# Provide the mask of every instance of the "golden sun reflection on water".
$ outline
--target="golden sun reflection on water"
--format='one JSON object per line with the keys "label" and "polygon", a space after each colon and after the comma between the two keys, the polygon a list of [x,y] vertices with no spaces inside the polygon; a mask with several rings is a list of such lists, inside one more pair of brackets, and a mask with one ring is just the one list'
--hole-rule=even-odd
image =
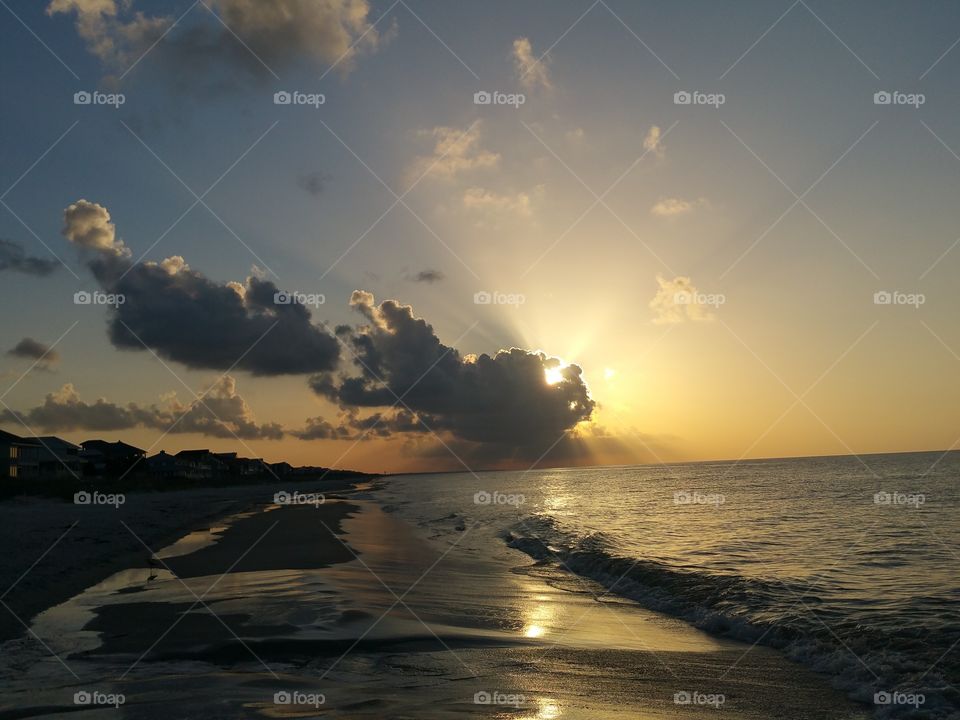
{"label": "golden sun reflection on water", "polygon": [[523,611],[523,623],[522,633],[525,637],[534,639],[543,637],[555,624],[556,618],[556,611],[548,596],[541,594],[537,594],[530,598],[529,604]]}

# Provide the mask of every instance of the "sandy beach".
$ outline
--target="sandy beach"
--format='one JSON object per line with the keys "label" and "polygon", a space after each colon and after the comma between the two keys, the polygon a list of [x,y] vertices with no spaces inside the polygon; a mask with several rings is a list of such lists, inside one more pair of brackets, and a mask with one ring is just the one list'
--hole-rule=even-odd
{"label": "sandy beach", "polygon": [[37,616],[31,624],[37,639],[23,636],[5,643],[0,718],[62,716],[82,709],[85,717],[169,717],[516,718],[693,718],[718,710],[732,718],[854,718],[866,715],[820,678],[768,650],[713,638],[682,623],[612,596],[602,597],[600,587],[562,577],[511,549],[512,567],[478,553],[467,542],[475,528],[455,517],[440,518],[429,528],[414,527],[385,511],[365,491],[317,504],[279,506],[247,489],[228,501],[221,498],[206,508],[216,521],[192,520],[198,527],[158,552],[153,562],[132,547],[127,566]]}

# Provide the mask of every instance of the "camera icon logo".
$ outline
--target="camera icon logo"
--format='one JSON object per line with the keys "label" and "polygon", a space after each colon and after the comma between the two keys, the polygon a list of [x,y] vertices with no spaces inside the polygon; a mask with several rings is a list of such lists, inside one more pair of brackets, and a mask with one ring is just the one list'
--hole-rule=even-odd
{"label": "camera icon logo", "polygon": [[89,505],[92,501],[92,497],[90,493],[86,491],[81,491],[74,494],[74,503],[78,505]]}
{"label": "camera icon logo", "polygon": [[291,496],[289,492],[285,491],[280,491],[274,494],[274,503],[280,505],[289,505],[291,501]]}
{"label": "camera icon logo", "polygon": [[92,296],[90,292],[86,291],[79,291],[74,294],[73,299],[74,304],[81,305],[88,305],[92,303]]}
{"label": "camera icon logo", "polygon": [[892,102],[892,94],[887,91],[879,91],[874,93],[873,100],[875,105],[890,105]]}
{"label": "camera icon logo", "polygon": [[885,691],[881,691],[874,694],[874,703],[877,705],[888,705],[892,704],[893,700],[891,693]]}
{"label": "camera icon logo", "polygon": [[273,100],[274,104],[279,105],[287,105],[291,104],[292,100],[291,92],[283,91],[279,91],[274,93]]}
{"label": "camera icon logo", "polygon": [[680,705],[687,705],[692,703],[692,697],[690,691],[679,691],[674,694],[674,703]]}
{"label": "camera icon logo", "polygon": [[73,101],[75,105],[87,105],[91,104],[92,100],[92,96],[90,92],[86,91],[79,91],[75,93],[74,92]]}
{"label": "camera icon logo", "polygon": [[477,505],[487,505],[491,504],[492,500],[492,494],[486,491],[480,491],[474,494],[474,503]]}
{"label": "camera icon logo", "polygon": [[688,105],[692,103],[692,96],[690,92],[686,91],[679,91],[674,94],[674,104],[679,105]]}
{"label": "camera icon logo", "polygon": [[875,305],[888,305],[892,304],[893,299],[893,295],[888,291],[879,291],[874,293],[873,299]]}
{"label": "camera icon logo", "polygon": [[291,293],[284,291],[278,291],[274,293],[274,304],[283,305],[287,305],[292,304],[293,300],[293,296]]}
{"label": "camera icon logo", "polygon": [[90,705],[93,700],[91,693],[87,691],[77,691],[73,697],[73,701],[75,705]]}
{"label": "camera icon logo", "polygon": [[293,701],[293,697],[291,693],[287,691],[280,691],[274,694],[274,703],[278,705],[290,705]]}
{"label": "camera icon logo", "polygon": [[675,304],[682,305],[689,305],[693,303],[693,297],[691,293],[685,291],[681,291],[674,294],[674,300]]}
{"label": "camera icon logo", "polygon": [[474,703],[482,705],[488,705],[492,703],[492,697],[490,693],[486,691],[478,691],[474,696]]}
{"label": "camera icon logo", "polygon": [[492,102],[492,96],[490,92],[484,91],[479,91],[474,93],[474,97],[473,100],[475,105],[490,105]]}
{"label": "camera icon logo", "polygon": [[492,296],[490,292],[484,291],[480,291],[474,294],[474,303],[480,305],[488,305],[492,303]]}

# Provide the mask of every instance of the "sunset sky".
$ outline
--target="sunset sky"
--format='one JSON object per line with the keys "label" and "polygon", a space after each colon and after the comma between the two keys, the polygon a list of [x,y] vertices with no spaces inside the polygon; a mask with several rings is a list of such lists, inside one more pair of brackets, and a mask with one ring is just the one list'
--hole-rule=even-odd
{"label": "sunset sky", "polygon": [[[387,471],[645,462],[948,449],[960,434],[960,248],[958,242],[960,7],[941,4],[929,13],[903,2],[625,2],[617,0],[444,3],[413,0],[208,0],[161,3],[138,0],[7,1],[2,16],[0,135],[0,297],[5,311],[0,371],[0,422],[11,433],[125,440],[153,452],[207,447],[275,460]],[[124,295],[121,306],[74,304],[81,291]],[[276,92],[323,94],[324,104],[274,104]],[[123,104],[75,104],[75,92],[95,92],[122,95]],[[523,104],[476,104],[475,93],[523,94]],[[676,102],[683,92],[722,97],[719,105]],[[276,304],[277,291],[297,292],[315,304]]]}

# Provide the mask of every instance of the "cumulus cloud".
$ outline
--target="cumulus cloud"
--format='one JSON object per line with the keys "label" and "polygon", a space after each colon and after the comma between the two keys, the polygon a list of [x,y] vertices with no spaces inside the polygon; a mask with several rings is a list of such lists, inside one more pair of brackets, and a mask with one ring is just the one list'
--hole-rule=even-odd
{"label": "cumulus cloud", "polygon": [[644,139],[643,144],[644,150],[658,157],[663,157],[665,153],[665,149],[662,142],[662,133],[659,126],[654,125],[650,127]]}
{"label": "cumulus cloud", "polygon": [[671,281],[657,275],[658,291],[648,305],[655,313],[654,322],[660,324],[680,323],[686,321],[706,321],[714,319],[709,309],[716,306],[718,296],[701,293],[692,283],[690,277],[678,276]]}
{"label": "cumulus cloud", "polygon": [[651,208],[650,213],[659,217],[674,217],[688,214],[700,206],[706,204],[703,199],[692,201],[674,197],[666,197],[658,200]]}
{"label": "cumulus cloud", "polygon": [[36,276],[47,276],[56,270],[59,263],[55,260],[47,260],[28,256],[20,244],[8,239],[0,239],[0,271],[8,270]]}
{"label": "cumulus cloud", "polygon": [[122,241],[116,238],[115,226],[107,209],[99,204],[81,199],[64,209],[64,226],[61,233],[75,246],[120,257],[127,257],[131,254]]}
{"label": "cumulus cloud", "polygon": [[513,44],[512,55],[518,78],[522,85],[529,90],[540,88],[549,90],[552,86],[546,57],[539,59],[535,57],[530,40],[524,36],[515,40]]}
{"label": "cumulus cloud", "polygon": [[51,366],[59,362],[60,356],[58,352],[47,345],[30,337],[26,337],[21,340],[11,349],[7,353],[8,356],[36,361],[38,367],[42,367],[47,369]]}
{"label": "cumulus cloud", "polygon": [[[375,50],[385,38],[370,21],[369,0],[211,0],[196,7],[174,28],[175,18],[169,15],[146,15],[140,8],[153,9],[153,5],[140,0],[52,0],[46,9],[49,15],[74,14],[77,33],[109,71],[126,70],[149,50],[154,62],[167,66],[178,86],[200,82],[200,74],[216,74],[218,68],[239,69],[252,76],[265,76],[304,58],[322,69],[335,65],[342,74],[350,70],[360,54]],[[209,16],[215,12],[220,20]]]}
{"label": "cumulus cloud", "polygon": [[114,69],[125,68],[134,62],[149,48],[158,41],[174,21],[171,16],[158,16],[148,17],[141,12],[131,10],[131,2],[111,0],[52,0],[46,9],[47,15],[75,14],[75,24],[78,35],[84,40],[89,51],[105,65]]}
{"label": "cumulus cloud", "polygon": [[229,370],[235,368],[259,375],[304,374],[332,370],[339,359],[339,346],[335,338],[311,321],[310,312],[301,303],[282,304],[274,301],[279,289],[272,282],[251,275],[245,282],[217,283],[191,268],[180,255],[158,262],[132,263],[129,250],[117,238],[107,210],[100,205],[81,200],[66,208],[64,234],[70,242],[92,254],[87,264],[105,291],[123,296],[124,302],[110,311],[109,338],[117,348],[132,350],[152,349],[160,356],[194,368]]}
{"label": "cumulus cloud", "polygon": [[[389,299],[377,305],[372,294],[355,290],[350,303],[367,322],[359,327],[340,326],[337,331],[355,354],[354,374],[319,375],[310,382],[316,392],[337,403],[346,411],[363,409],[389,413],[381,418],[389,434],[412,432],[419,426],[475,446],[487,460],[537,457],[553,444],[574,438],[576,425],[590,419],[595,406],[578,365],[566,365],[542,352],[515,348],[499,351],[495,355],[463,356],[455,349],[442,344],[427,321],[415,316],[412,308]],[[362,419],[358,417],[347,424],[356,431]],[[380,410],[397,405],[401,415]]]}
{"label": "cumulus cloud", "polygon": [[432,284],[444,280],[445,276],[442,271],[433,269],[425,269],[411,275],[407,275],[407,280],[411,282]]}
{"label": "cumulus cloud", "polygon": [[481,133],[480,123],[476,123],[465,130],[439,126],[429,130],[421,131],[420,135],[433,138],[434,144],[431,154],[417,157],[409,172],[411,182],[425,176],[441,179],[451,180],[463,173],[481,169],[488,169],[498,166],[501,158],[498,153],[491,152],[480,147]]}
{"label": "cumulus cloud", "polygon": [[84,430],[93,431],[113,431],[143,428],[179,434],[195,433],[218,438],[265,439],[281,439],[285,432],[277,423],[258,424],[248,405],[237,392],[235,379],[225,375],[190,403],[182,403],[173,396],[164,404],[140,405],[132,403],[122,406],[101,398],[92,403],[84,401],[74,386],[68,383],[59,390],[48,394],[40,405],[18,412],[6,408],[0,414],[0,422],[22,422],[29,426],[51,432]]}

